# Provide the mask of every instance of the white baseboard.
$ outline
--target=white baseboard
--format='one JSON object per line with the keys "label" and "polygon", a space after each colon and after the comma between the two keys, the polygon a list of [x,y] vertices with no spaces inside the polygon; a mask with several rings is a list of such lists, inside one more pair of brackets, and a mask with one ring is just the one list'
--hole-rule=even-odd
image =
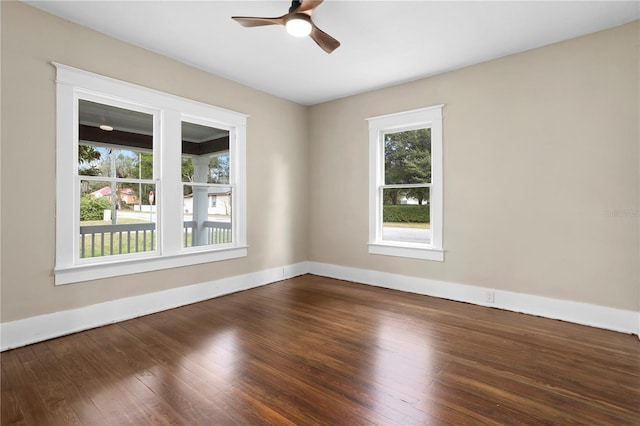
{"label": "white baseboard", "polygon": [[[571,322],[626,333],[640,334],[640,312],[622,310],[602,306],[493,289],[342,266],[313,262],[299,263],[148,294],[106,302],[75,309],[48,314],[0,324],[0,351],[6,350],[117,322],[194,303],[232,293],[257,287],[308,273],[382,287],[529,314]],[[494,303],[487,302],[489,292],[494,296]]]}
{"label": "white baseboard", "polygon": [[187,286],[106,302],[75,309],[57,312],[4,323],[0,324],[0,351],[11,349],[77,332],[158,312],[244,290],[257,287],[307,273],[307,262],[294,264]]}
{"label": "white baseboard", "polygon": [[[565,321],[614,331],[639,335],[640,331],[640,312],[636,312],[579,302],[555,299],[546,297],[428,279],[376,271],[341,266],[314,262],[308,262],[308,272],[312,274],[414,293],[469,303]],[[493,296],[493,304],[487,301]]]}

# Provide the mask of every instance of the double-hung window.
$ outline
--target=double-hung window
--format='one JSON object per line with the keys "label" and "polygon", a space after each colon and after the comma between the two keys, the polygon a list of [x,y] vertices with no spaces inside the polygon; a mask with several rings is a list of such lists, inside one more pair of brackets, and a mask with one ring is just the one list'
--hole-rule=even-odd
{"label": "double-hung window", "polygon": [[370,171],[369,212],[369,253],[440,261],[444,260],[442,240],[443,203],[442,188],[442,105],[432,107],[369,118],[369,167]]}
{"label": "double-hung window", "polygon": [[245,161],[246,115],[94,74],[55,63],[57,69],[56,248],[55,283],[62,284],[228,259],[246,256]]}

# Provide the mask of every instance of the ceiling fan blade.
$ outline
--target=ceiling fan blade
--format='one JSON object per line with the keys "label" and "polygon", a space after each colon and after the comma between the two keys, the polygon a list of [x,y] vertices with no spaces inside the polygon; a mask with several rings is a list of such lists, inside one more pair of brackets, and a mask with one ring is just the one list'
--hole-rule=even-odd
{"label": "ceiling fan blade", "polygon": [[340,46],[340,42],[331,36],[321,30],[313,23],[312,31],[310,36],[325,52],[330,53]]}
{"label": "ceiling fan blade", "polygon": [[300,5],[295,11],[295,12],[300,13],[305,13],[309,15],[311,15],[314,11],[323,1],[324,0],[303,0]]}
{"label": "ceiling fan blade", "polygon": [[236,16],[231,18],[233,19],[245,27],[254,27],[270,25],[285,25],[284,16],[271,18],[267,17],[238,17]]}

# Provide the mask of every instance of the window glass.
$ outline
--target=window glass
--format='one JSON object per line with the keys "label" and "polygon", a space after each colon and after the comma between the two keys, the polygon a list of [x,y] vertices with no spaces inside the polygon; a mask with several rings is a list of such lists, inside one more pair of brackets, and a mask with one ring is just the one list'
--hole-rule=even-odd
{"label": "window glass", "polygon": [[384,152],[385,174],[385,184],[408,184],[431,183],[431,128],[420,129],[384,134]]}
{"label": "window glass", "polygon": [[150,204],[150,194],[157,192],[153,177],[153,115],[80,99],[78,103],[78,167],[80,199],[79,208],[80,225],[79,234],[79,258],[85,258],[155,251],[157,239],[154,212]]}
{"label": "window glass", "polygon": [[430,217],[429,194],[429,187],[425,188],[411,188],[407,189],[393,188],[387,188],[383,189],[382,239],[388,241],[427,244],[431,244]]}
{"label": "window glass", "polygon": [[182,152],[181,169],[183,188],[183,247],[191,247],[232,243],[232,188],[229,184],[230,180],[230,164],[229,131],[211,126],[182,121]]}
{"label": "window glass", "polygon": [[382,189],[382,240],[396,242],[404,242],[426,244],[430,244],[429,187],[431,180],[431,128],[426,128],[416,129],[383,134],[384,153],[384,185]]}

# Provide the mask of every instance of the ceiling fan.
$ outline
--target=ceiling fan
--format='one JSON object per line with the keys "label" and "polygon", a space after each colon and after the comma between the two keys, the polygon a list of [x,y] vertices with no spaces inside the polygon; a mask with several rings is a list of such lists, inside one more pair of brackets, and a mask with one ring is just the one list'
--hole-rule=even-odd
{"label": "ceiling fan", "polygon": [[253,27],[271,25],[281,25],[286,27],[288,32],[292,35],[300,37],[309,35],[325,52],[330,53],[340,46],[340,42],[318,28],[311,19],[311,16],[315,10],[324,0],[293,0],[288,14],[278,17],[241,17],[235,16],[231,18],[246,27]]}

